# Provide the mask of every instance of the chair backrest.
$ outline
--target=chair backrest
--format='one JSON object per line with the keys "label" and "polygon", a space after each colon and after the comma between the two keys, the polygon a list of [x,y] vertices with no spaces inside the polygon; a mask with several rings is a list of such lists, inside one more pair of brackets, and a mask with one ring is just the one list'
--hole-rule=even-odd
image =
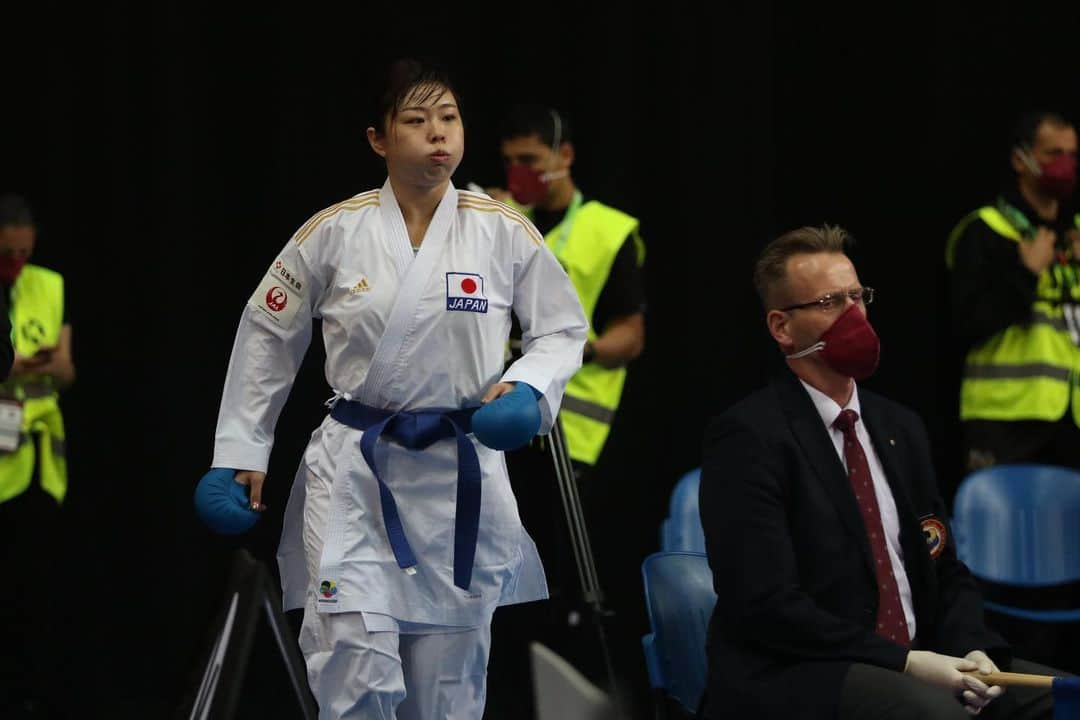
{"label": "chair backrest", "polygon": [[542,644],[534,642],[530,644],[530,653],[537,720],[615,720],[614,705],[606,694],[595,686],[568,662]]}
{"label": "chair backrest", "polygon": [[662,552],[649,555],[642,564],[646,603],[652,634],[642,638],[652,685],[663,689],[689,713],[695,713],[706,683],[707,665],[705,647],[707,626],[716,602],[711,571],[704,553]]}
{"label": "chair backrest", "polygon": [[1080,472],[1064,468],[1041,465],[999,465],[974,472],[963,480],[955,498],[952,524],[959,557],[976,576],[998,583],[1029,587],[1036,587],[1080,580]]}
{"label": "chair backrest", "polygon": [[705,553],[704,534],[700,520],[698,494],[700,479],[700,467],[685,473],[677,482],[669,501],[669,516],[664,522],[661,532],[661,550],[668,552],[679,551]]}

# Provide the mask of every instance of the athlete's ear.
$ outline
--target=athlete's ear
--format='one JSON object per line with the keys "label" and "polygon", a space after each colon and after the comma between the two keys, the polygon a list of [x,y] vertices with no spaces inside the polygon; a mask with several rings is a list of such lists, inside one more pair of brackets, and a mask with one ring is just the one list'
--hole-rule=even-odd
{"label": "athlete's ear", "polygon": [[386,158],[385,137],[376,131],[375,127],[368,127],[366,131],[367,138],[371,147],[376,154],[384,158]]}

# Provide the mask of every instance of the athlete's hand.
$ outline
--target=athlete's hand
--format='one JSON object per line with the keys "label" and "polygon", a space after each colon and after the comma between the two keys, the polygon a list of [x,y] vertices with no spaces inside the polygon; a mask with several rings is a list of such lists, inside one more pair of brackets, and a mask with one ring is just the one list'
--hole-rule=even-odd
{"label": "athlete's hand", "polygon": [[500,382],[489,387],[487,391],[481,399],[481,403],[485,404],[502,396],[512,391],[514,387],[514,383]]}
{"label": "athlete's hand", "polygon": [[265,472],[246,470],[236,472],[235,479],[238,484],[249,486],[249,492],[250,506],[252,510],[261,511],[265,510],[266,506],[261,503],[261,490],[266,477]]}

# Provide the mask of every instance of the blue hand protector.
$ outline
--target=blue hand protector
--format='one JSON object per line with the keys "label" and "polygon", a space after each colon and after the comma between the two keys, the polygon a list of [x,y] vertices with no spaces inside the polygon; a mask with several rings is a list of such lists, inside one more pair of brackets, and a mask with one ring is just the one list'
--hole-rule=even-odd
{"label": "blue hand protector", "polygon": [[195,511],[199,518],[212,529],[221,534],[233,535],[245,532],[251,528],[259,518],[259,513],[251,510],[247,486],[235,482],[236,470],[224,468],[213,468],[199,481],[194,497]]}
{"label": "blue hand protector", "polygon": [[478,409],[472,417],[472,429],[475,436],[481,443],[490,448],[503,451],[516,449],[525,445],[535,436],[541,426],[541,416],[538,400],[541,395],[536,389],[526,383],[517,382],[512,391],[490,402]]}

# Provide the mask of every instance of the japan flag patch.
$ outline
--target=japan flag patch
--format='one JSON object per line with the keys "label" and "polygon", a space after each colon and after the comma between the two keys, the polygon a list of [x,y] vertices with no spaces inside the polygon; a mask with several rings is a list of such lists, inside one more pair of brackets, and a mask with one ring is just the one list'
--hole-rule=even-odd
{"label": "japan flag patch", "polygon": [[481,275],[471,273],[449,272],[446,274],[447,292],[447,310],[481,313],[486,313],[488,308],[488,301],[484,292],[484,281]]}

